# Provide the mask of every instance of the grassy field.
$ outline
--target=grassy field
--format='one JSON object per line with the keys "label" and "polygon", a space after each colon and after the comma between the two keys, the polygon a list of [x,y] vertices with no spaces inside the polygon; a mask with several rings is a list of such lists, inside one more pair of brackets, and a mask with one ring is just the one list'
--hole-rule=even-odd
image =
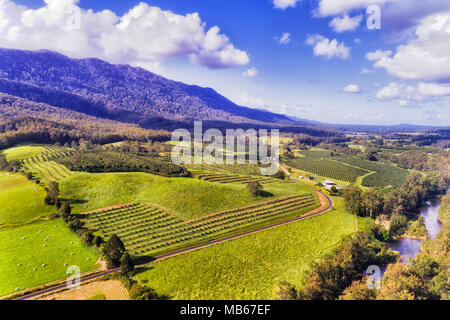
{"label": "grassy field", "polygon": [[35,157],[39,155],[45,151],[45,148],[41,146],[25,145],[27,146],[20,146],[12,148],[2,151],[2,152],[5,156],[7,160],[7,161],[16,160],[21,160]]}
{"label": "grassy field", "polygon": [[[75,212],[82,212],[122,203],[136,202],[141,203],[155,203],[165,207],[184,218],[190,219],[211,212],[246,205],[266,198],[261,197],[254,197],[248,192],[245,185],[239,184],[226,184],[214,183],[188,178],[166,178],[144,173],[111,173],[99,174],[77,173],[60,182],[61,198],[72,200]],[[276,196],[293,195],[304,192],[311,193],[311,188],[282,183],[277,184],[273,183],[265,186],[265,190]]]}
{"label": "grassy field", "polygon": [[61,279],[66,277],[67,266],[75,265],[80,267],[82,272],[96,268],[97,253],[92,249],[84,246],[78,236],[70,231],[61,220],[52,220],[13,228],[9,228],[0,230],[0,296],[6,295],[10,293],[50,282]]}
{"label": "grassy field", "polygon": [[[294,284],[298,284],[304,271],[309,267],[310,263],[338,245],[343,236],[353,233],[355,229],[355,217],[345,212],[342,201],[336,198],[336,210],[315,218],[305,220],[272,229],[197,251],[192,252],[150,264],[147,269],[137,275],[137,279],[155,289],[158,294],[174,299],[274,299],[273,289],[275,285],[282,281],[288,281]],[[360,229],[367,228],[370,223],[367,219],[360,219]]]}
{"label": "grassy field", "polygon": [[45,192],[43,188],[28,180],[23,176],[19,174],[12,174],[0,173],[0,227],[4,220],[4,224],[16,224],[28,222],[40,217],[46,216],[55,211],[54,207],[46,205],[44,202]]}
{"label": "grassy field", "polygon": [[28,169],[33,173],[34,177],[45,183],[49,183],[51,181],[59,181],[73,174],[71,171],[64,166],[53,161],[47,161],[41,162],[39,161],[35,162],[29,161],[26,165],[27,169]]}

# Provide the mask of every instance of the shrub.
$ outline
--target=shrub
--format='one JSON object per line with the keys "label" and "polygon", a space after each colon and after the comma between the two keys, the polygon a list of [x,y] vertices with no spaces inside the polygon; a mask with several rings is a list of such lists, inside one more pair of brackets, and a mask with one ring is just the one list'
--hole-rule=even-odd
{"label": "shrub", "polygon": [[150,288],[142,285],[138,283],[134,283],[131,288],[129,292],[129,295],[132,300],[150,300],[155,299],[156,295],[153,289]]}
{"label": "shrub", "polygon": [[57,213],[54,213],[50,215],[49,218],[51,220],[59,218],[61,216]]}
{"label": "shrub", "polygon": [[84,231],[81,236],[81,240],[87,245],[92,246],[94,238],[94,236],[92,232],[90,231]]}
{"label": "shrub", "polygon": [[247,187],[250,193],[255,196],[258,196],[263,194],[263,188],[261,184],[259,182],[255,181],[252,181],[248,183]]}
{"label": "shrub", "polygon": [[297,293],[293,285],[285,281],[284,281],[275,286],[275,294],[279,300],[295,300],[297,296]]}
{"label": "shrub", "polygon": [[408,221],[407,217],[401,214],[393,214],[390,221],[390,233],[394,236],[398,236],[404,234],[407,228],[408,222]]}
{"label": "shrub", "polygon": [[133,272],[135,267],[130,255],[126,252],[122,257],[120,261],[121,263],[120,268],[121,266],[121,271],[126,274],[129,274]]}
{"label": "shrub", "polygon": [[71,214],[71,207],[69,203],[67,202],[63,202],[60,207],[59,210],[59,214],[60,212],[61,216],[65,217]]}
{"label": "shrub", "polygon": [[100,236],[96,235],[93,240],[92,243],[94,246],[99,248],[104,242],[102,238]]}
{"label": "shrub", "polygon": [[68,228],[74,232],[78,231],[82,226],[82,222],[76,217],[71,217],[71,218],[68,223]]}

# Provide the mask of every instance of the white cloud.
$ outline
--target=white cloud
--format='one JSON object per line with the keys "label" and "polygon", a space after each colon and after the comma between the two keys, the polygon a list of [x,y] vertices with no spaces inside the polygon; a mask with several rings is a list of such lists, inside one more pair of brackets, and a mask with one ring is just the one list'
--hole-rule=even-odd
{"label": "white cloud", "polygon": [[258,96],[254,96],[250,94],[247,92],[243,92],[239,99],[238,104],[245,106],[247,106],[256,108],[260,108],[265,107],[265,103],[263,98]]}
{"label": "white cloud", "polygon": [[382,100],[389,100],[399,98],[402,96],[404,86],[395,82],[392,82],[387,86],[378,91],[377,95],[376,93],[376,98]]}
{"label": "white cloud", "polygon": [[370,74],[375,72],[374,70],[366,69],[368,68],[364,68],[361,70],[361,74]]}
{"label": "white cloud", "polygon": [[258,75],[258,70],[254,67],[253,67],[249,69],[243,73],[243,76],[246,77],[254,77]]}
{"label": "white cloud", "polygon": [[[197,13],[181,15],[142,3],[134,7],[121,17],[109,10],[97,12],[82,9],[77,6],[78,0],[45,0],[46,5],[38,9],[29,9],[25,6],[17,5],[12,0],[0,0],[0,47],[34,50],[43,49],[54,50],[73,57],[97,57],[113,62],[138,64],[155,63],[168,59],[189,56],[192,63],[210,68],[223,68],[249,64],[249,58],[247,53],[234,47],[227,36],[220,33],[220,29],[216,26],[208,29]],[[79,21],[79,28],[70,27],[67,21]]]}
{"label": "white cloud", "polygon": [[353,31],[357,28],[358,28],[363,18],[363,15],[357,15],[353,17],[348,16],[347,14],[342,17],[337,17],[332,20],[329,24],[333,31],[337,33],[341,33],[347,31]]}
{"label": "white cloud", "polygon": [[273,0],[274,7],[279,9],[283,9],[283,10],[289,7],[295,7],[297,3],[301,1],[302,0]]}
{"label": "white cloud", "polygon": [[344,88],[343,87],[343,92],[350,93],[361,93],[361,90],[358,85],[354,84],[349,84],[349,85]]}
{"label": "white cloud", "polygon": [[279,44],[289,44],[291,40],[290,38],[291,34],[289,33],[283,33],[279,40]]}
{"label": "white cloud", "polygon": [[421,82],[420,84],[419,82],[418,90],[421,95],[430,96],[441,96],[450,95],[450,85],[445,85],[434,83],[425,83]]}
{"label": "white cloud", "polygon": [[396,0],[347,0],[343,1],[331,0],[320,0],[319,5],[317,10],[317,14],[324,17],[327,16],[334,16],[350,12],[353,10],[366,8],[371,5],[382,5],[386,3],[392,1]]}
{"label": "white cloud", "polygon": [[392,56],[393,52],[389,50],[384,51],[378,50],[376,51],[367,53],[366,56],[367,60],[372,61],[376,61],[386,59]]}
{"label": "white cloud", "polygon": [[337,58],[345,60],[350,57],[350,48],[346,47],[344,43],[340,43],[335,39],[331,40],[320,35],[309,35],[306,40],[306,44],[313,46],[313,51],[315,56],[322,56],[328,60],[333,58]]}
{"label": "white cloud", "polygon": [[375,59],[374,67],[386,69],[389,74],[402,79],[426,81],[427,82],[435,82],[450,83],[450,12],[430,16],[423,20],[416,30],[416,38],[412,40],[407,44],[398,47],[395,54],[391,57],[382,57],[379,59]]}
{"label": "white cloud", "polygon": [[442,97],[450,95],[450,85],[444,85],[436,83],[430,83],[420,82],[417,88],[412,86],[408,86],[394,82],[391,82],[389,85],[383,88],[376,93],[376,98],[380,100],[393,100],[398,99],[399,104],[402,106],[432,101]]}

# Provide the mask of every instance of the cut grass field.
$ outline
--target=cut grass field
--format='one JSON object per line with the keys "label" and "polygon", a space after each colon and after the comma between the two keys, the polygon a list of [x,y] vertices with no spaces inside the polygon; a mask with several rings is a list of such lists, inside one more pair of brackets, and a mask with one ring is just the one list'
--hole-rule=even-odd
{"label": "cut grass field", "polygon": [[33,173],[34,177],[40,180],[45,183],[49,183],[51,181],[59,181],[73,174],[71,171],[64,166],[53,161],[35,162],[29,161],[26,165],[27,169]]}
{"label": "cut grass field", "polygon": [[[145,271],[141,270],[137,277],[139,281],[155,289],[158,294],[173,299],[216,299],[275,299],[273,287],[282,281],[287,281],[293,284],[299,284],[304,271],[308,269],[310,263],[318,259],[337,246],[343,237],[355,232],[355,219],[354,215],[346,213],[341,199],[335,198],[336,209],[320,216],[268,230],[200,250],[191,252],[149,264]],[[369,227],[370,223],[369,219],[361,219],[359,225],[360,229]]]}
{"label": "cut grass field", "polygon": [[0,296],[6,295],[13,292],[40,285],[67,277],[67,266],[75,265],[80,267],[82,273],[96,268],[97,253],[91,248],[84,246],[78,236],[70,231],[61,220],[52,220],[11,228],[0,229]]}
{"label": "cut grass field", "polygon": [[19,146],[7,149],[1,152],[5,155],[7,161],[16,160],[21,160],[38,156],[46,150],[44,147],[36,145],[25,145],[23,146]]}
{"label": "cut grass field", "polygon": [[[109,173],[101,174],[77,173],[60,182],[61,198],[72,201],[74,212],[79,213],[122,203],[155,203],[168,209],[182,218],[191,219],[212,212],[246,205],[268,198],[251,196],[244,184],[224,184],[208,182],[190,178],[167,178],[144,173]],[[300,193],[312,193],[312,189],[304,186],[281,183],[272,183],[265,186],[265,190],[276,196],[298,195]]]}
{"label": "cut grass field", "polygon": [[1,229],[3,221],[5,225],[25,223],[50,214],[55,211],[54,207],[45,204],[44,202],[45,192],[43,188],[28,180],[23,176],[19,174],[12,174],[0,173],[0,227]]}

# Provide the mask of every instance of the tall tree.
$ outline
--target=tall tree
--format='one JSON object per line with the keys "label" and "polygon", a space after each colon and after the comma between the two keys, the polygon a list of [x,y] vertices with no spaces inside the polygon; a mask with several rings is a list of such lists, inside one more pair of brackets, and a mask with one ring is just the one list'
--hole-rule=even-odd
{"label": "tall tree", "polygon": [[370,218],[374,218],[377,215],[381,214],[383,210],[384,202],[384,197],[381,191],[377,189],[371,188],[369,189],[363,193],[363,201],[365,205],[366,213],[366,215],[370,216]]}
{"label": "tall tree", "polygon": [[358,215],[362,215],[364,212],[364,208],[362,195],[362,191],[359,187],[352,185],[344,189],[344,197],[346,208],[352,213]]}
{"label": "tall tree", "polygon": [[128,274],[134,271],[135,266],[128,252],[124,253],[120,261],[121,263],[120,268],[121,266],[121,270],[124,274]]}
{"label": "tall tree", "polygon": [[122,257],[125,251],[125,247],[122,241],[117,235],[113,234],[108,240],[106,243],[105,248],[105,258],[107,259],[108,267],[116,267],[120,266],[120,260]]}

